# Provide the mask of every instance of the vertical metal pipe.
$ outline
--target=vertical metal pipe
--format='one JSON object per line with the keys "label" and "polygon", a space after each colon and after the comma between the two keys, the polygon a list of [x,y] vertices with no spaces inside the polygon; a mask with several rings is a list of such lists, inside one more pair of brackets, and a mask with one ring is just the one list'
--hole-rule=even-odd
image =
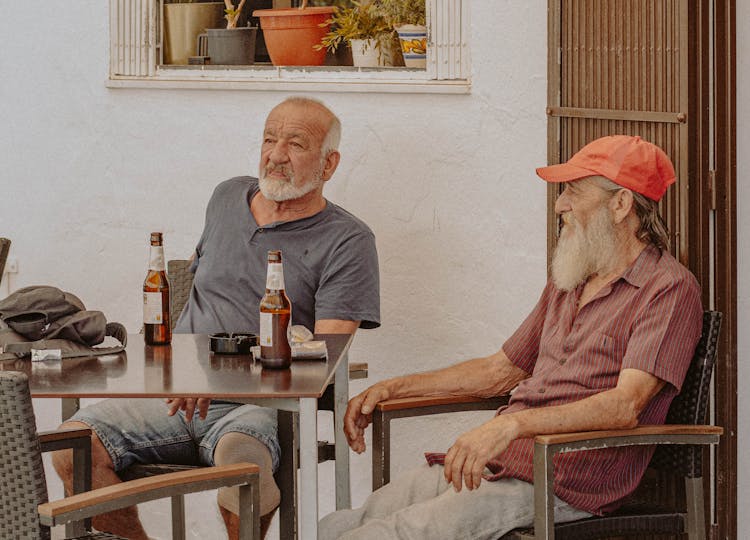
{"label": "vertical metal pipe", "polygon": [[349,453],[349,447],[344,431],[344,417],[348,403],[349,393],[349,360],[346,352],[337,367],[334,378],[334,425],[335,447],[335,475],[336,497],[336,510],[351,508]]}
{"label": "vertical metal pipe", "polygon": [[299,415],[300,425],[300,493],[299,516],[300,538],[304,540],[317,540],[318,505],[318,495],[317,491],[318,479],[317,420],[317,398],[301,398]]}
{"label": "vertical metal pipe", "polygon": [[554,526],[554,505],[552,452],[548,446],[535,443],[533,468],[534,474],[534,537],[539,540],[554,540],[555,533]]}
{"label": "vertical metal pipe", "polygon": [[[185,522],[185,510],[184,495],[177,495],[172,497],[171,498],[171,509],[172,531],[172,540],[184,540],[186,535]],[[242,509],[241,504],[239,509]]]}

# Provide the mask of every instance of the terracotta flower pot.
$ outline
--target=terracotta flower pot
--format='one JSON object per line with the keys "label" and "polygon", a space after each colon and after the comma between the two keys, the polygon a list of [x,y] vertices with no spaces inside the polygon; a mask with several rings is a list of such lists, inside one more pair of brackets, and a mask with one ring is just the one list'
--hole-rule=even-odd
{"label": "terracotta flower pot", "polygon": [[322,39],[329,31],[329,25],[325,24],[336,8],[329,7],[288,8],[257,10],[252,15],[259,18],[269,55],[273,64],[277,66],[286,65],[323,65],[326,55],[326,49],[315,50],[314,45],[320,44]]}

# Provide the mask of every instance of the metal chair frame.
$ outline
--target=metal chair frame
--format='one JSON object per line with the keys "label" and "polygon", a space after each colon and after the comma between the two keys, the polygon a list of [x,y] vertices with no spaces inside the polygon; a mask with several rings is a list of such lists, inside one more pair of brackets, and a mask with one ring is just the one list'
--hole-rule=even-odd
{"label": "metal chair frame", "polygon": [[0,236],[0,282],[4,274],[4,270],[7,260],[11,243],[11,240]]}

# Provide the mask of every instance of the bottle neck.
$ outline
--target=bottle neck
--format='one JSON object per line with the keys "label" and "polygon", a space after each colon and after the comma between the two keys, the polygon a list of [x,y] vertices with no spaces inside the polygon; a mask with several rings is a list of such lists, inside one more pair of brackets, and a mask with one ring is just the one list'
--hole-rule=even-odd
{"label": "bottle neck", "polygon": [[160,271],[164,271],[165,269],[164,253],[163,246],[159,245],[151,245],[150,249],[149,260],[149,270]]}
{"label": "bottle neck", "polygon": [[272,291],[284,290],[285,286],[284,284],[283,267],[281,262],[269,262],[268,265],[266,287],[267,290]]}

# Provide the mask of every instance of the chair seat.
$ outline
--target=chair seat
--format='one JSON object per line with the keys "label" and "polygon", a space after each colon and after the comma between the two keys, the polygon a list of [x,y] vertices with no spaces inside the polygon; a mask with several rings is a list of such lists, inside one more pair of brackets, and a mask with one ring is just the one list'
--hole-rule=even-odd
{"label": "chair seat", "polygon": [[126,481],[155,476],[173,472],[179,472],[198,468],[199,466],[190,465],[168,464],[135,464],[117,474],[124,481]]}
{"label": "chair seat", "polygon": [[128,540],[122,537],[113,535],[108,533],[100,532],[93,532],[86,535],[65,539],[68,540]]}
{"label": "chair seat", "polygon": [[[613,536],[643,535],[652,534],[683,534],[686,530],[686,514],[675,509],[642,502],[632,502],[624,505],[616,511],[603,517],[597,516],[562,524],[555,524],[555,540],[596,540]],[[535,538],[533,528],[515,530],[503,536],[500,540],[531,540]]]}
{"label": "chair seat", "polygon": [[[131,466],[119,472],[118,475],[122,481],[127,481],[149,477],[156,476],[168,473],[185,471],[203,467],[202,465],[157,464],[142,464],[138,463]],[[318,462],[321,463],[326,461],[335,460],[335,445],[326,441],[318,441]]]}

